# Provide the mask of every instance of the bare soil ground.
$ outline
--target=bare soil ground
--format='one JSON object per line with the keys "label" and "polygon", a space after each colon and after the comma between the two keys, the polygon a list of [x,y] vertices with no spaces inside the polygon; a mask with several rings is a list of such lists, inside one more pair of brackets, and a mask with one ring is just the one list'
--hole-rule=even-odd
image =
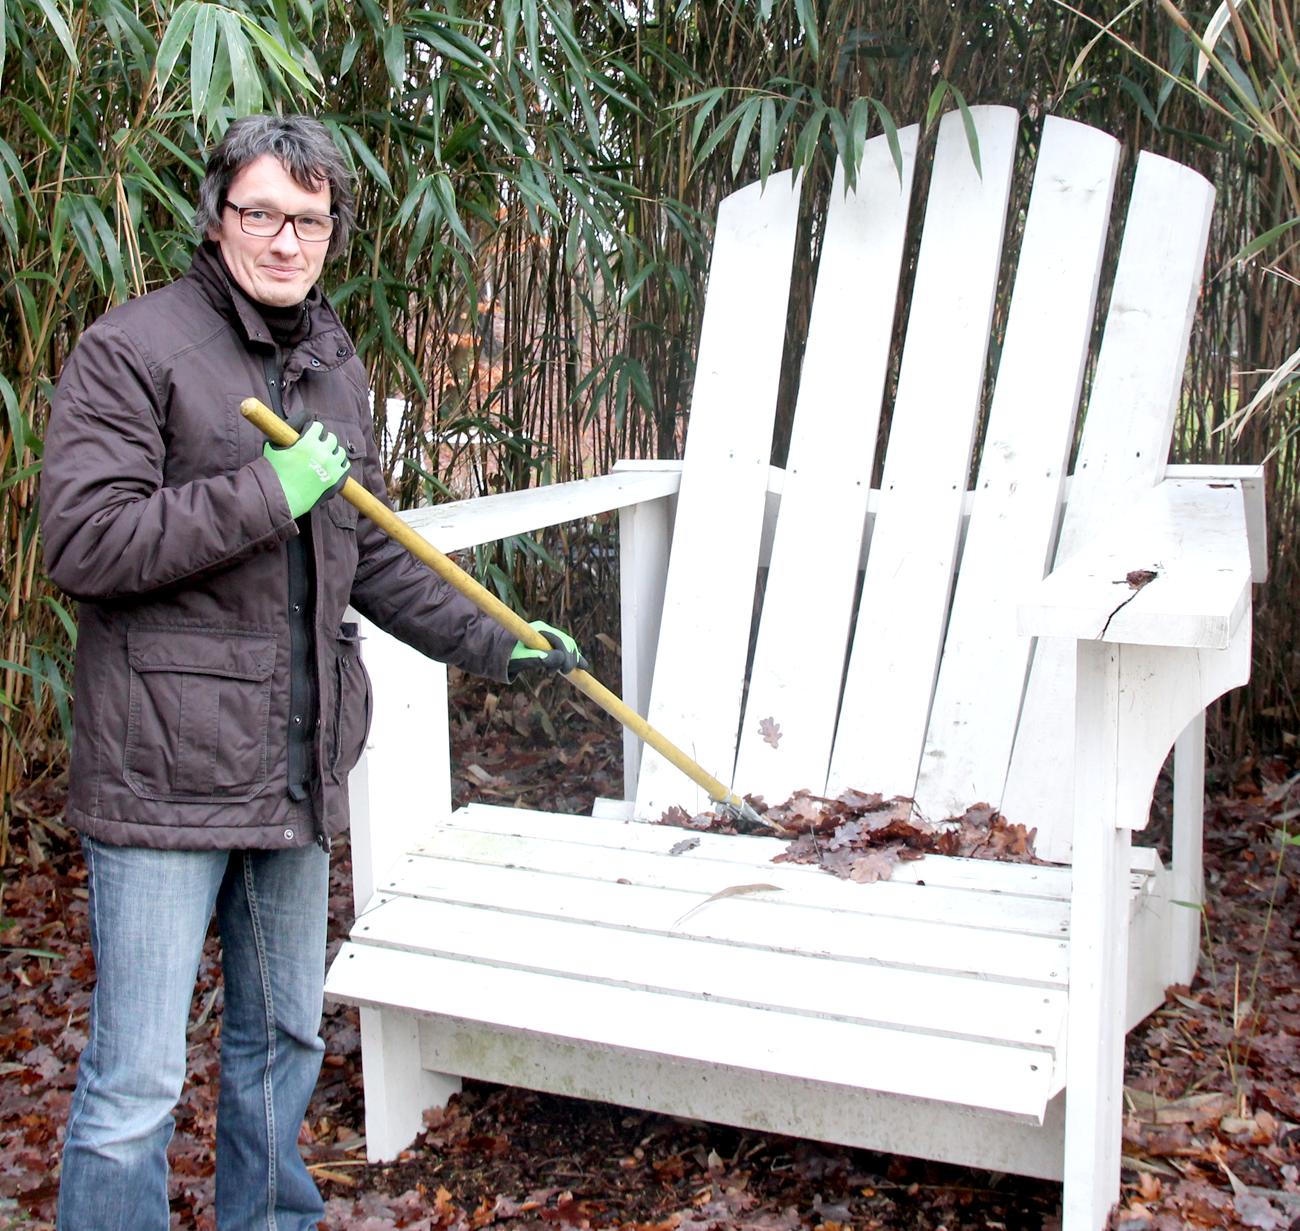
{"label": "bare soil ground", "polygon": [[[430,1113],[427,1132],[391,1167],[366,1164],[357,1018],[352,1009],[328,1006],[322,1031],[328,1052],[299,1144],[327,1200],[324,1231],[472,1231],[494,1225],[506,1231],[778,1231],[870,1229],[1051,1229],[1060,1225],[1060,1186],[474,1082],[443,1111]],[[1195,985],[1171,990],[1164,1006],[1128,1038],[1123,1205],[1111,1222],[1118,1228],[1250,1227],[1300,1229],[1300,863],[1289,835],[1300,830],[1300,777],[1292,760],[1278,757],[1249,762],[1211,784],[1206,839],[1208,944]],[[0,1227],[52,1228],[61,1140],[94,979],[87,932],[85,873],[75,838],[61,824],[64,783],[50,777],[30,784],[18,797],[0,916]],[[452,701],[455,796],[589,814],[594,796],[621,795],[621,735],[609,720],[550,687],[497,692],[478,681],[459,680]],[[189,1026],[191,1071],[179,1108],[172,1150],[173,1226],[212,1229],[213,1147],[222,1006],[219,947],[214,934],[205,948]],[[350,851],[341,841],[334,849],[330,904],[332,951],[351,925]],[[1167,841],[1168,794],[1157,798],[1149,839]]]}

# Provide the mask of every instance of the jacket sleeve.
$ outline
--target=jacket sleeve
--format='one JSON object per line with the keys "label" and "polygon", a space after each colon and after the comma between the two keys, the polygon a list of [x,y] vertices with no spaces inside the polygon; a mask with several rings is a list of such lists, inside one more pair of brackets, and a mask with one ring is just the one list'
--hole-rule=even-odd
{"label": "jacket sleeve", "polygon": [[262,458],[237,470],[165,487],[165,415],[147,365],[127,333],[103,319],[88,329],[66,362],[54,397],[44,451],[40,506],[47,569],[52,579],[74,598],[100,601],[144,594],[206,576],[297,532],[281,487],[270,464]]}
{"label": "jacket sleeve", "polygon": [[[508,661],[517,639],[466,599],[365,517],[358,518],[358,565],[351,593],[352,605],[380,628],[430,657],[503,683],[508,681]],[[361,466],[353,469],[352,475],[388,505],[388,500],[371,423],[366,416],[362,434],[367,446]]]}

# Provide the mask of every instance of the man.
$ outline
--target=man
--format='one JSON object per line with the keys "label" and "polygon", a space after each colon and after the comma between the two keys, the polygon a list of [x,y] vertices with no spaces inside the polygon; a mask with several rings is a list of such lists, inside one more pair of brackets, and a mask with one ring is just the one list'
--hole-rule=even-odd
{"label": "man", "polygon": [[[204,936],[214,908],[222,935],[225,994],[217,1139],[216,1208],[219,1231],[313,1229],[324,1207],[296,1148],[299,1129],[320,1065],[329,840],[347,826],[346,778],[364,746],[370,703],[356,626],[341,619],[348,605],[428,655],[504,682],[523,665],[569,670],[580,660],[571,638],[542,626],[556,650],[529,651],[332,494],[349,472],[379,497],[385,493],[368,405],[365,371],[345,330],[317,286],[325,260],[344,250],[354,221],[350,173],[322,123],[303,116],[254,116],[234,122],[209,158],[194,225],[203,241],[187,274],[171,285],[111,311],[90,327],[64,365],[46,439],[41,509],[49,576],[81,602],[75,679],[76,712],[67,818],[83,835],[97,983],[66,1134],[58,1207],[61,1231],[166,1231],[169,1225],[166,1151],[185,1074],[185,1027]],[[271,449],[237,411],[241,399],[256,394],[303,431],[292,449]]]}

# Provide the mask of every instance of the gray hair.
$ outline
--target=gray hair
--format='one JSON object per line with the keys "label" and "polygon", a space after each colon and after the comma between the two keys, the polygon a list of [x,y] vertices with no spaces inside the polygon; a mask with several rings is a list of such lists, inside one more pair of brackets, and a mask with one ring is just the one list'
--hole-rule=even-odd
{"label": "gray hair", "polygon": [[208,157],[193,224],[199,239],[206,239],[211,230],[221,230],[225,198],[233,180],[245,166],[267,153],[277,158],[298,186],[312,192],[325,183],[331,191],[331,210],[337,218],[326,255],[331,258],[344,251],[355,223],[355,198],[352,185],[354,178],[325,124],[315,118],[300,114],[262,114],[240,118],[231,123]]}

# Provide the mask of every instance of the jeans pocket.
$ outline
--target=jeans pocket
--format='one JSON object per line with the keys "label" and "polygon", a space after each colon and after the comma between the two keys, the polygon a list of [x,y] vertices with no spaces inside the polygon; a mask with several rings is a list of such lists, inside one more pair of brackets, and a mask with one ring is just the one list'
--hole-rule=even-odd
{"label": "jeans pocket", "polygon": [[170,626],[137,626],[127,631],[130,672],[129,716],[124,751],[124,777],[133,792],[141,798],[174,802],[245,801],[252,798],[267,780],[269,769],[268,740],[272,682],[278,643],[273,635],[234,630]]}
{"label": "jeans pocket", "polygon": [[364,748],[372,717],[372,699],[371,682],[361,657],[361,638],[357,623],[346,622],[341,625],[336,645],[336,662],[334,736],[330,768],[340,781],[356,764]]}

